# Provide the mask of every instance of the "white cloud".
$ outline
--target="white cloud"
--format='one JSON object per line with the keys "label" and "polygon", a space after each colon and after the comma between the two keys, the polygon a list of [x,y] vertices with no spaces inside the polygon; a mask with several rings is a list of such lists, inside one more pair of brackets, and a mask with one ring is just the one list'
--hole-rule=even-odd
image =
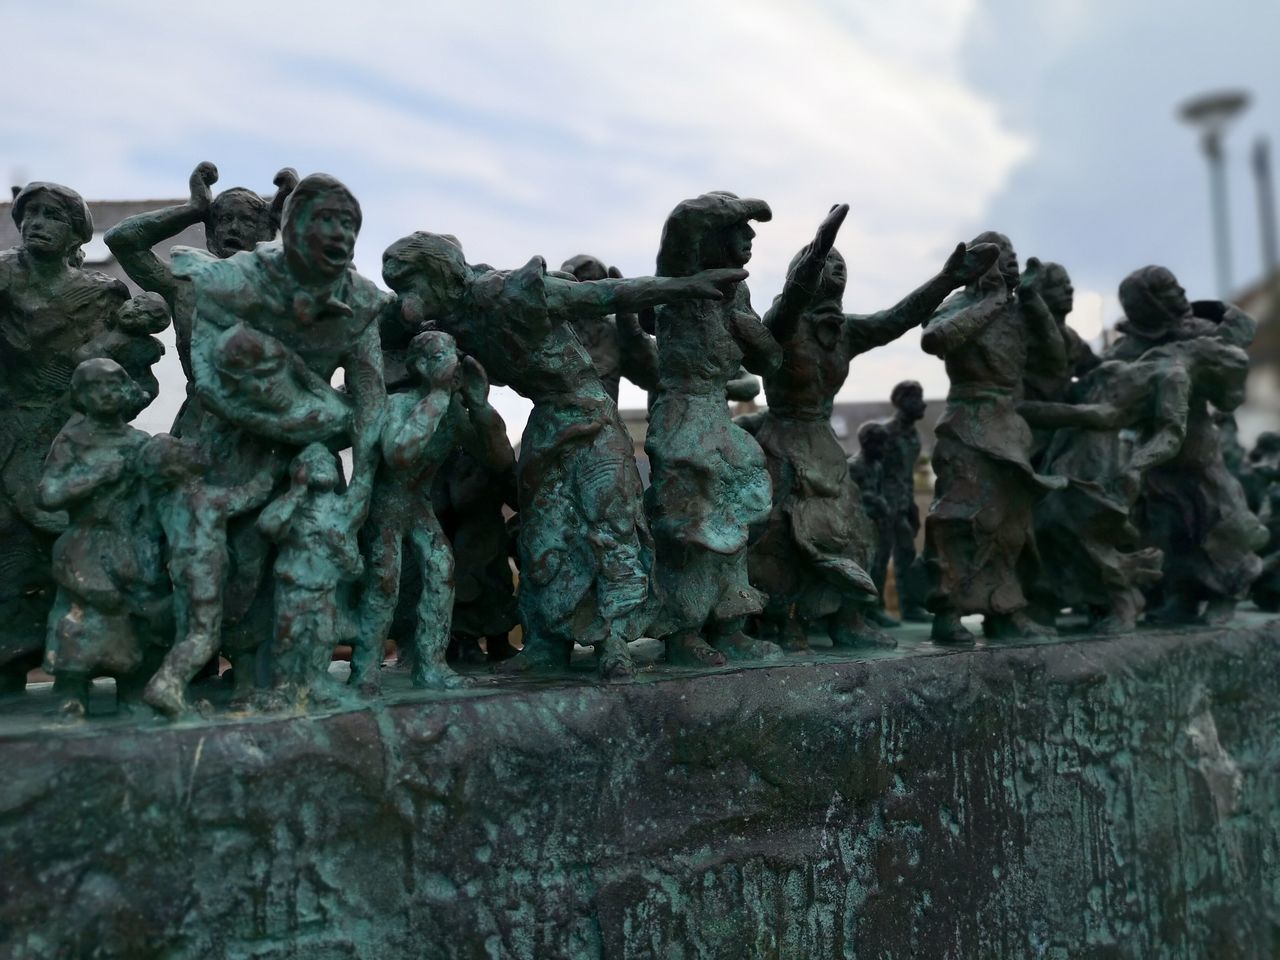
{"label": "white cloud", "polygon": [[[776,218],[759,230],[751,284],[758,309],[768,305],[788,263],[833,201],[854,206],[838,243],[851,264],[847,309],[863,312],[885,307],[927,277],[973,226],[1030,146],[1002,126],[994,106],[965,87],[958,52],[973,17],[972,3],[938,0],[912,5],[910,14],[884,3],[658,2],[638,5],[307,3],[293,1],[253,7],[116,3],[109,14],[74,5],[9,11],[9,34],[47,40],[9,45],[3,69],[11,96],[0,119],[0,139],[17,152],[4,160],[33,178],[62,180],[92,197],[177,196],[195,162],[210,158],[221,167],[223,185],[242,183],[266,190],[278,166],[328,170],[348,182],[366,208],[357,264],[376,277],[381,249],[396,237],[419,227],[457,233],[472,259],[510,267],[539,252],[553,262],[589,250],[633,274],[651,271],[662,220],[677,200],[710,189],[729,189],[769,200]],[[859,361],[845,395],[877,398],[905,375],[924,380],[934,394],[945,387],[940,365],[919,352],[914,338]]]}

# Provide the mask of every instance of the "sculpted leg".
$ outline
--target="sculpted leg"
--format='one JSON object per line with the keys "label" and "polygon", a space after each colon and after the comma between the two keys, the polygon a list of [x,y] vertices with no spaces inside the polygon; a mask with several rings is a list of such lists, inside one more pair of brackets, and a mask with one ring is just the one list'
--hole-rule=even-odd
{"label": "sculpted leg", "polygon": [[454,672],[446,663],[446,658],[454,597],[453,558],[448,542],[434,516],[427,515],[412,532],[410,541],[418,562],[422,577],[422,589],[417,609],[417,620],[413,642],[412,684],[417,688],[448,689],[468,685],[468,680]]}
{"label": "sculpted leg", "polygon": [[[359,616],[360,628],[353,644],[350,683],[367,692],[374,692],[381,688],[380,670],[384,645],[392,626],[400,591],[403,552],[400,528],[389,523],[371,524],[368,541],[368,560]],[[411,660],[415,652],[409,643],[400,643],[400,658]]]}

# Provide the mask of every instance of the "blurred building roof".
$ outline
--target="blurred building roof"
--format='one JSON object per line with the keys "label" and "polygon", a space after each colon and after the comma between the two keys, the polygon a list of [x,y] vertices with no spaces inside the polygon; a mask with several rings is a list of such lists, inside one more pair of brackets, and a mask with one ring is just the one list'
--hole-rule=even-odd
{"label": "blurred building roof", "polygon": [[[186,198],[171,199],[87,201],[93,219],[94,233],[92,238],[84,247],[86,267],[114,276],[126,283],[132,294],[140,290],[128,277],[107,248],[102,238],[106,231],[128,217],[144,212],[184,203]],[[169,248],[178,245],[187,245],[203,249],[205,244],[204,226],[199,224],[185,230],[177,236],[155,247],[154,251],[166,262],[169,257]],[[0,250],[10,249],[19,245],[20,234],[12,216],[12,201],[0,202]]]}

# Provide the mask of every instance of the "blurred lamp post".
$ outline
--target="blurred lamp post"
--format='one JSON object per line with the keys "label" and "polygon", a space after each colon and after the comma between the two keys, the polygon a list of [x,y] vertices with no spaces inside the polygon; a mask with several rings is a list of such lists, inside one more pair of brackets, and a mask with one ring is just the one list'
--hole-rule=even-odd
{"label": "blurred lamp post", "polygon": [[1257,192],[1264,272],[1269,278],[1280,266],[1280,252],[1277,247],[1277,235],[1276,218],[1272,182],[1269,143],[1266,138],[1259,136],[1255,142],[1253,161]]}
{"label": "blurred lamp post", "polygon": [[1198,128],[1201,134],[1201,145],[1210,166],[1211,198],[1214,229],[1217,280],[1220,296],[1225,299],[1231,295],[1231,262],[1228,217],[1226,176],[1222,148],[1222,135],[1229,122],[1249,105],[1249,94],[1243,91],[1221,91],[1198,96],[1182,105],[1178,113],[1184,121]]}

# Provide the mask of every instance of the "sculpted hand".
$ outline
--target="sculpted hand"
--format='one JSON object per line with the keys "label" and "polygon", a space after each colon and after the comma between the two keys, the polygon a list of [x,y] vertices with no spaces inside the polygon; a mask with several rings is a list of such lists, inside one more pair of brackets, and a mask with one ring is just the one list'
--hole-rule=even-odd
{"label": "sculpted hand", "polygon": [[957,286],[965,286],[974,281],[987,272],[998,258],[999,249],[995,244],[981,243],[970,246],[960,242],[948,258],[943,267],[943,275]]}
{"label": "sculpted hand", "polygon": [[615,266],[610,266],[607,270],[607,278],[612,279],[622,279],[624,274]]}
{"label": "sculpted hand", "polygon": [[211,162],[203,161],[193,171],[189,180],[190,198],[190,206],[201,213],[207,212],[212,201],[211,185],[218,181],[218,172],[216,166]]}
{"label": "sculpted hand", "polygon": [[802,259],[807,260],[813,259],[819,263],[825,262],[833,247],[837,235],[850,209],[849,204],[835,204],[821,223],[813,240],[802,252]]}
{"label": "sculpted hand", "polygon": [[745,280],[749,275],[746,270],[731,268],[718,268],[700,271],[687,279],[686,291],[690,298],[720,300],[728,296],[728,288]]}
{"label": "sculpted hand", "polygon": [[278,189],[286,194],[290,193],[297,185],[299,181],[299,177],[297,171],[291,167],[285,167],[278,171],[273,178],[273,183]]}
{"label": "sculpted hand", "polygon": [[1021,276],[1016,292],[1019,299],[1023,300],[1039,293],[1042,277],[1042,263],[1035,257],[1029,257],[1026,263],[1026,267]]}
{"label": "sculpted hand", "polygon": [[489,392],[489,385],[486,374],[482,366],[472,356],[467,356],[462,360],[461,369],[461,384],[460,389],[463,401],[469,410],[475,410],[482,407],[486,404]]}

